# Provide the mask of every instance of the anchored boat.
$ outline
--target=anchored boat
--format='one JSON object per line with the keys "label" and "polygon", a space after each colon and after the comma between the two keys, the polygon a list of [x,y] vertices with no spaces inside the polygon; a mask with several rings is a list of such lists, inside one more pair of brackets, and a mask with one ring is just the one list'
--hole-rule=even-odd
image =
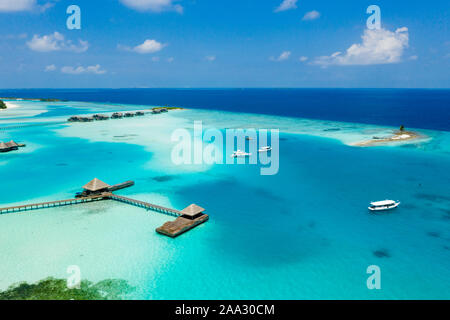
{"label": "anchored boat", "polygon": [[239,150],[238,150],[234,152],[233,153],[231,156],[232,158],[241,157],[247,157],[252,155],[251,153],[247,153],[243,151]]}
{"label": "anchored boat", "polygon": [[258,151],[261,153],[268,152],[272,150],[272,147],[270,146],[263,146],[265,147],[261,147]]}
{"label": "anchored boat", "polygon": [[383,201],[371,202],[369,207],[367,208],[371,211],[379,211],[390,210],[396,208],[400,205],[400,201],[389,200],[385,200]]}

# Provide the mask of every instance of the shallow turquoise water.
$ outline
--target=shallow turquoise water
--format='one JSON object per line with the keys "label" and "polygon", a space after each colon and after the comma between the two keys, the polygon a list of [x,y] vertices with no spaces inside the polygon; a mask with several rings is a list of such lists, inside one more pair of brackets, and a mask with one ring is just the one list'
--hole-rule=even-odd
{"label": "shallow turquoise water", "polygon": [[[391,129],[365,125],[203,111],[173,111],[166,115],[83,124],[30,127],[0,131],[0,140],[15,139],[28,145],[18,152],[0,155],[0,205],[70,197],[94,176],[112,184],[132,179],[137,185],[118,193],[180,209],[194,202],[205,207],[211,218],[209,222],[175,239],[159,236],[153,230],[171,217],[116,203],[106,202],[0,216],[0,289],[19,281],[36,281],[51,275],[65,278],[68,265],[79,265],[84,278],[94,281],[110,278],[127,279],[136,289],[128,298],[141,299],[394,299],[419,298],[448,299],[450,295],[450,203],[449,188],[450,176],[449,133],[425,131],[432,139],[396,147],[359,148],[343,144]],[[177,128],[191,128],[194,120],[203,120],[204,125],[221,129],[250,126],[260,128],[280,128],[280,172],[274,176],[261,176],[258,165],[173,166],[170,159],[170,133]],[[55,110],[46,104],[23,102],[22,108],[12,109],[3,118],[15,119],[14,113],[21,113],[21,121],[60,121],[65,115],[45,114]],[[368,213],[366,205],[371,201],[385,198],[401,199],[402,206],[389,214],[373,215]],[[381,267],[381,290],[368,290],[366,269],[370,264]],[[82,103],[85,112],[123,110],[123,106]],[[79,107],[78,103],[65,103],[66,107]]]}

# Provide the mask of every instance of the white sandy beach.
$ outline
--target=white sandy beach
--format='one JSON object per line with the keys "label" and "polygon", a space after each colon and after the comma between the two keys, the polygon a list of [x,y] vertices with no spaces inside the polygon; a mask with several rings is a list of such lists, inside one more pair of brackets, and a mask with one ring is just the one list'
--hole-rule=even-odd
{"label": "white sandy beach", "polygon": [[14,103],[4,101],[4,102],[7,107],[7,109],[0,109],[0,111],[5,110],[17,108],[21,107],[20,106],[16,104],[12,104]]}

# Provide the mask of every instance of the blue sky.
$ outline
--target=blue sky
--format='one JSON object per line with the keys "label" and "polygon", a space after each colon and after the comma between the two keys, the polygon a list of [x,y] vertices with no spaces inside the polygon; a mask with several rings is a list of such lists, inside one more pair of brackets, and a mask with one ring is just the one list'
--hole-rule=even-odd
{"label": "blue sky", "polygon": [[[177,0],[58,0],[0,0],[0,88],[51,88],[200,87],[327,87],[450,88],[450,68],[449,5],[447,0],[425,1],[302,0]],[[66,27],[67,7],[74,4],[81,8],[81,30],[70,30]],[[370,15],[366,13],[367,6],[377,4],[381,10],[381,29],[367,30],[366,21]]]}

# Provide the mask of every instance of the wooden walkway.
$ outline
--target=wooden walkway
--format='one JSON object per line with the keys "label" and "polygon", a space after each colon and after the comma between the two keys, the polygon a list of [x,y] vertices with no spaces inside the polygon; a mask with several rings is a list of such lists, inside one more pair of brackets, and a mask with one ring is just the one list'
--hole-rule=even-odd
{"label": "wooden walkway", "polygon": [[108,199],[109,194],[102,194],[100,195],[73,199],[69,199],[56,201],[39,203],[8,207],[4,208],[0,208],[0,214],[14,213],[19,212],[32,210],[50,208],[70,205],[79,204]]}
{"label": "wooden walkway", "polygon": [[154,211],[177,217],[181,215],[180,211],[137,200],[113,194],[109,192],[106,192],[99,195],[92,196],[73,199],[60,200],[56,201],[39,203],[8,207],[4,208],[0,208],[0,214],[14,213],[18,212],[49,208],[85,203],[94,201],[105,200],[113,200],[132,205]]}
{"label": "wooden walkway", "polygon": [[107,198],[121,202],[150,210],[156,211],[158,212],[177,217],[181,215],[181,212],[177,210],[164,207],[145,202],[125,197],[113,194],[109,194]]}
{"label": "wooden walkway", "polygon": [[[176,237],[185,232],[192,229],[208,220],[210,216],[203,214],[194,219],[187,218],[186,215],[185,210],[191,207],[191,206],[183,210],[183,212],[142,201],[129,198],[122,196],[116,195],[110,192],[105,192],[95,195],[71,199],[23,205],[19,206],[13,206],[4,208],[0,208],[0,215],[11,213],[58,207],[85,203],[104,200],[112,200],[135,206],[173,216],[177,217],[176,220],[167,222],[162,226],[156,229],[158,233],[172,237]],[[130,185],[130,181],[118,186]]]}

